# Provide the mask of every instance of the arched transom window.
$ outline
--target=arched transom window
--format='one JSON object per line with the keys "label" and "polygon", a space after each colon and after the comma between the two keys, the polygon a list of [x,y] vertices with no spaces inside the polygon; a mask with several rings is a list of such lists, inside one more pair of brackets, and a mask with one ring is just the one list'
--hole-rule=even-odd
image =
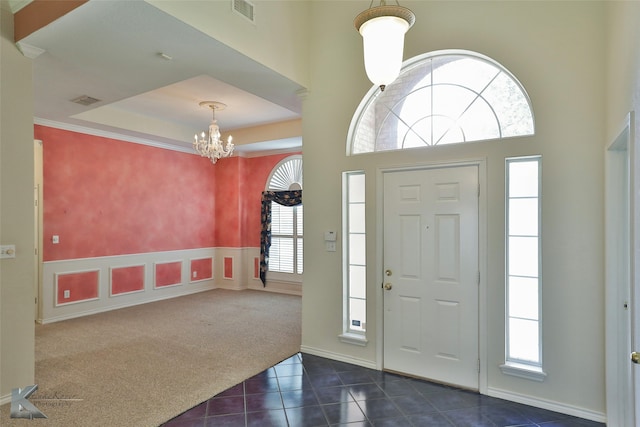
{"label": "arched transom window", "polygon": [[534,134],[534,120],[529,98],[524,88],[512,74],[494,60],[474,52],[464,51],[440,51],[422,55],[406,61],[398,79],[381,91],[376,87],[371,89],[360,104],[352,120],[348,140],[347,155],[373,152],[459,143],[528,135]]}

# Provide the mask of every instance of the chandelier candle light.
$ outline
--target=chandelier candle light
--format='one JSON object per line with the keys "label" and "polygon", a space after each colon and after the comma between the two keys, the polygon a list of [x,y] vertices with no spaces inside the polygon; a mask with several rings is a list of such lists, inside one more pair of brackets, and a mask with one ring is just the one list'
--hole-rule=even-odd
{"label": "chandelier candle light", "polygon": [[383,91],[386,85],[392,83],[399,75],[403,59],[404,35],[415,22],[415,15],[410,9],[400,6],[396,0],[396,5],[387,5],[385,0],[381,0],[379,6],[371,7],[357,15],[354,21],[354,25],[363,38],[365,70],[369,79]]}
{"label": "chandelier candle light", "polygon": [[228,137],[226,145],[220,140],[221,134],[215,118],[215,111],[225,109],[226,105],[222,103],[213,101],[203,101],[198,104],[202,107],[209,107],[212,111],[212,121],[209,127],[208,136],[203,131],[199,138],[196,133],[193,144],[194,150],[203,157],[208,157],[214,165],[220,158],[232,156],[234,145],[232,142],[232,136]]}

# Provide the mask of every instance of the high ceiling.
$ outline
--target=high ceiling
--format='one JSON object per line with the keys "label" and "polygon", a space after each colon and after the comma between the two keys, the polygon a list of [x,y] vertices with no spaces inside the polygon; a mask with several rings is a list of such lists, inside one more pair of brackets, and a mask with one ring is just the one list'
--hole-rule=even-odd
{"label": "high ceiling", "polygon": [[[183,151],[190,151],[194,132],[205,130],[211,120],[211,110],[198,106],[200,101],[219,101],[228,106],[215,114],[223,134],[233,130],[301,118],[301,101],[297,94],[301,86],[147,3],[139,0],[122,1],[90,1],[18,42],[25,55],[33,57],[34,89],[34,113],[36,123],[116,135],[137,142],[150,142],[154,145],[165,145]],[[235,139],[237,152],[301,146],[300,138],[256,142],[246,145]],[[83,95],[101,100],[88,107],[70,101]]]}

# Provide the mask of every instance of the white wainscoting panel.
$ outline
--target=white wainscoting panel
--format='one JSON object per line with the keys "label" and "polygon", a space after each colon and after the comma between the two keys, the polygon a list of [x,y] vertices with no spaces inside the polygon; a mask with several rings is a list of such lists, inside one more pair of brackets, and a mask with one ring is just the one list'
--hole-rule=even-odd
{"label": "white wainscoting panel", "polygon": [[[124,255],[43,262],[41,310],[38,316],[38,323],[49,323],[180,296],[218,288],[237,290],[249,289],[297,295],[302,295],[302,284],[268,280],[266,288],[262,286],[256,266],[256,259],[259,259],[259,248],[234,248],[220,247]],[[97,269],[99,277],[99,299],[77,301],[71,304],[56,304],[56,278],[61,275]],[[114,270],[140,266],[144,267],[144,289],[112,294],[112,275]],[[182,262],[181,282],[168,286],[155,286],[155,266],[174,262]],[[191,260],[213,259],[212,277],[204,279],[192,277]],[[232,263],[226,278],[224,272],[225,258]]]}
{"label": "white wainscoting panel", "polygon": [[[202,248],[196,249],[89,258],[43,262],[42,309],[38,317],[39,323],[48,323],[146,303],[204,291],[216,288],[216,277],[221,275],[215,262],[217,258],[216,248]],[[56,305],[56,278],[64,274],[92,270],[99,270],[99,298],[65,305]],[[144,289],[137,292],[111,295],[111,273],[112,269],[144,265]],[[180,284],[174,286],[154,287],[155,265],[177,261],[182,262],[182,280]],[[190,281],[190,259],[207,258],[214,258],[214,270],[212,279],[195,282]]]}
{"label": "white wainscoting panel", "polygon": [[274,279],[267,273],[267,282],[265,287],[259,277],[259,268],[260,248],[246,248],[246,256],[247,262],[246,269],[248,288],[250,289],[271,292],[302,296],[302,283],[283,280]]}

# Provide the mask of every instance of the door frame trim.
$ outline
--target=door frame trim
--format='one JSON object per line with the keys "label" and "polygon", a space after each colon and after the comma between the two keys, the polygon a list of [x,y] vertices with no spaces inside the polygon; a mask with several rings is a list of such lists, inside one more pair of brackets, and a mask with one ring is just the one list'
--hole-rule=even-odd
{"label": "door frame trim", "polygon": [[[633,343],[633,311],[637,309],[634,304],[633,287],[635,281],[633,248],[635,235],[634,228],[634,160],[636,154],[634,148],[634,113],[630,112],[626,117],[620,131],[610,145],[605,148],[605,313],[606,365],[605,370],[606,384],[605,388],[607,423],[611,425],[631,425],[634,421],[634,405],[633,392],[637,393],[633,385],[633,368],[629,359]],[[624,246],[619,244],[621,233],[630,237]],[[624,313],[621,306],[625,300],[632,309]],[[621,224],[619,220],[621,216],[625,217],[625,224]],[[620,398],[620,394],[629,398]]]}
{"label": "door frame trim", "polygon": [[35,240],[34,244],[36,252],[34,261],[36,274],[34,286],[35,300],[34,320],[42,319],[43,296],[43,252],[44,208],[44,197],[43,190],[44,186],[43,167],[43,141],[39,139],[34,139],[34,188],[35,192],[34,197],[37,204],[34,208],[37,212],[37,216],[34,223],[34,234]]}
{"label": "door frame trim", "polygon": [[[488,379],[487,304],[487,262],[488,246],[487,231],[488,227],[487,202],[487,158],[476,158],[463,160],[420,163],[377,168],[376,174],[376,283],[383,283],[383,231],[384,209],[383,201],[384,185],[384,175],[388,173],[433,169],[453,168],[469,166],[476,166],[478,170],[478,181],[480,194],[478,201],[478,265],[480,276],[478,299],[478,351],[480,371],[478,377],[479,392],[486,395],[488,391]],[[378,319],[376,330],[376,368],[382,371],[384,364],[384,328],[383,291],[380,286],[376,286],[376,319]]]}

